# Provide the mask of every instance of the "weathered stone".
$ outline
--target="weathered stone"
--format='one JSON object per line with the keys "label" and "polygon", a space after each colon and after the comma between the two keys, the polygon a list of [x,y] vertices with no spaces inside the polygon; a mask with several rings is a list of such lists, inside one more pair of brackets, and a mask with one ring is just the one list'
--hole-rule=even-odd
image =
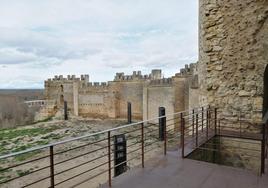
{"label": "weathered stone", "polygon": [[[236,0],[222,0],[218,1],[200,0],[200,22],[200,26],[206,27],[200,27],[200,31],[204,35],[200,35],[199,66],[199,80],[206,80],[200,83],[200,91],[203,104],[211,103],[210,105],[220,106],[227,110],[240,109],[262,109],[263,79],[264,70],[268,61],[268,10],[267,1],[249,0],[239,2]],[[213,83],[221,83],[216,92],[213,88]],[[205,51],[209,47],[213,51]],[[209,14],[204,14],[209,10]]]}

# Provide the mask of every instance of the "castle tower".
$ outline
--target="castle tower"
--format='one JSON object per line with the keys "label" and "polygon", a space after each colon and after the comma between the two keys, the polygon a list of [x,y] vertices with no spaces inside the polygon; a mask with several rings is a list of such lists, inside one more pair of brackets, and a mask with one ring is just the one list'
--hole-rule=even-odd
{"label": "castle tower", "polygon": [[151,73],[151,78],[152,80],[161,79],[162,76],[161,69],[153,69]]}
{"label": "castle tower", "polygon": [[268,0],[245,0],[241,1],[233,0],[199,0],[199,7],[200,13],[199,20],[199,42],[199,82],[201,91],[200,102],[204,105],[209,104],[214,105],[226,111],[236,110],[249,111],[262,110],[263,96],[263,81],[265,68],[268,63]]}

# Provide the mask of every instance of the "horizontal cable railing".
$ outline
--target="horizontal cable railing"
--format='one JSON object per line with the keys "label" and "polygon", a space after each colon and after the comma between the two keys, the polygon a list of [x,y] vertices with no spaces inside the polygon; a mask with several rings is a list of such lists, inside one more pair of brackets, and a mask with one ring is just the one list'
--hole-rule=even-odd
{"label": "horizontal cable railing", "polygon": [[[166,154],[167,144],[179,139],[180,133],[174,128],[180,126],[182,114],[187,115],[192,112],[187,111],[170,114],[163,114],[158,117],[144,121],[133,123],[86,135],[25,150],[18,152],[0,156],[0,174],[7,177],[0,180],[0,186],[13,187],[17,185],[20,187],[63,187],[76,187],[86,183],[91,180],[96,178],[101,179],[98,183],[103,183],[107,182],[111,184],[112,176],[115,176],[115,169],[122,166],[122,164],[127,164],[133,161],[135,162],[135,166],[140,165],[145,166],[145,155],[149,154],[149,158],[151,151],[164,149],[164,154]],[[127,158],[123,162],[115,163],[116,158],[115,154],[121,149],[116,149],[115,140],[115,136],[124,134],[127,142],[126,147],[126,153]],[[24,156],[26,161],[19,162],[14,159],[19,156]],[[161,133],[164,133],[164,139],[159,138]],[[164,130],[161,132],[159,127],[164,125]],[[22,171],[20,174],[12,173],[18,170]],[[28,155],[32,153],[35,155]]]}
{"label": "horizontal cable railing", "polygon": [[[203,149],[210,145],[203,145],[215,135],[224,135],[231,134],[226,129],[224,124],[226,119],[214,108],[208,106],[198,108],[191,110],[169,114],[161,113],[158,117],[143,121],[129,124],[90,134],[38,147],[33,148],[18,152],[0,156],[0,175],[5,178],[0,179],[0,186],[9,187],[39,187],[78,187],[87,183],[96,186],[107,182],[110,187],[112,183],[112,177],[124,172],[130,168],[137,166],[145,167],[145,159],[152,157],[155,152],[162,152],[165,156],[169,147],[175,147],[180,148],[182,157],[185,157],[197,149]],[[238,134],[239,138],[245,137],[245,131],[243,126],[237,126],[242,134]],[[118,136],[122,136],[121,139],[125,139],[124,146],[116,143]],[[15,159],[19,156],[24,156],[27,160],[18,163]],[[241,150],[246,149],[241,146]],[[265,137],[266,142],[268,137]],[[35,155],[28,155],[31,153]],[[21,172],[16,174],[15,172]]]}

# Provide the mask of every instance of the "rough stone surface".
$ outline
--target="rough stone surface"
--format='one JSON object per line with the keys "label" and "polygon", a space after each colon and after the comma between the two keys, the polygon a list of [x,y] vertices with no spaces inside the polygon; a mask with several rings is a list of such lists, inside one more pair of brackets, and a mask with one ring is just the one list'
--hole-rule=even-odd
{"label": "rough stone surface", "polygon": [[262,110],[263,78],[265,67],[268,62],[268,0],[245,0],[241,1],[235,0],[200,0],[200,6],[199,59],[198,69],[200,89],[200,95],[199,100],[201,105],[206,105],[208,104],[216,106],[226,111],[240,110],[245,111],[258,111]]}
{"label": "rough stone surface", "polygon": [[[140,71],[134,71],[132,75],[126,75],[123,73],[117,73],[114,80],[107,83],[90,83],[88,75],[82,75],[80,79],[73,76],[69,76],[65,78],[62,76],[56,76],[52,79],[45,80],[45,93],[46,99],[56,101],[56,106],[59,110],[63,108],[63,102],[67,101],[69,111],[76,116],[80,116],[98,118],[127,118],[127,103],[131,101],[132,107],[132,118],[137,120],[154,118],[158,116],[158,107],[166,107],[166,113],[172,113],[188,109],[191,100],[189,100],[190,94],[190,87],[195,88],[191,93],[195,93],[198,88],[198,79],[197,75],[194,76],[195,65],[191,64],[190,66],[186,65],[184,69],[182,69],[174,76],[170,78],[162,78],[161,70],[152,70],[151,74],[147,75],[142,75]],[[195,102],[194,105],[199,104]]]}

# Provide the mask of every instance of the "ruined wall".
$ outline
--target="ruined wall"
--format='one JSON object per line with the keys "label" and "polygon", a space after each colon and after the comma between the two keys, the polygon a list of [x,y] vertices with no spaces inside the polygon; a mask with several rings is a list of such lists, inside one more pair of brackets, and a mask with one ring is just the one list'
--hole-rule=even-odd
{"label": "ruined wall", "polygon": [[267,54],[268,52],[268,0],[262,0],[200,0],[200,26],[199,62],[200,103],[203,105],[209,104],[214,105],[222,109],[231,115],[231,111],[240,109],[245,111],[262,110],[263,81],[263,75],[265,67],[268,62]]}
{"label": "ruined wall", "polygon": [[[67,101],[68,105],[68,108],[72,113],[77,115],[78,100],[78,91],[81,85],[85,85],[88,81],[89,78],[88,75],[81,75],[81,78],[76,78],[75,75],[71,75],[73,76],[68,75],[65,79],[61,74],[60,76],[56,76],[52,79],[48,79],[45,83],[45,99],[48,100],[55,100],[56,102],[56,106],[59,108],[63,108],[64,103],[62,102]],[[76,109],[74,109],[74,104],[76,107]]]}

